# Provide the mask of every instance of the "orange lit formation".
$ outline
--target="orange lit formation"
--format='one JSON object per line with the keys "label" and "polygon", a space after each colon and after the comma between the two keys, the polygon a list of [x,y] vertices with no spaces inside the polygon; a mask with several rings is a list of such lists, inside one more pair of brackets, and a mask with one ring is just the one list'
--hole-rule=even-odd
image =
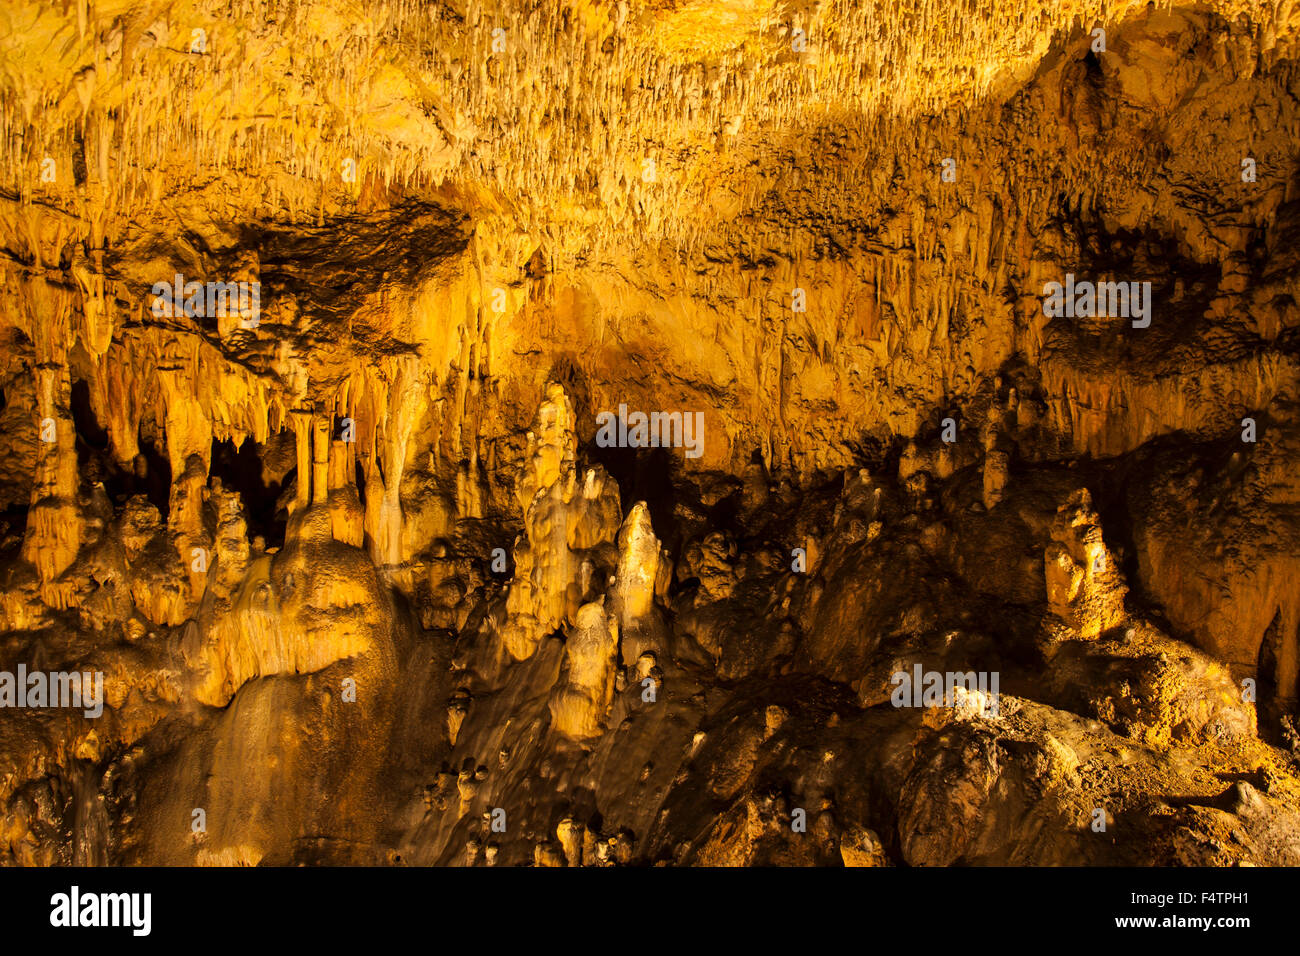
{"label": "orange lit formation", "polygon": [[531,3],[15,2],[0,14],[0,862],[31,865],[333,863],[604,865],[1293,864],[1300,862],[1300,595],[1295,246],[1300,4],[1231,0],[1202,4],[1009,0],[988,4],[707,0]]}

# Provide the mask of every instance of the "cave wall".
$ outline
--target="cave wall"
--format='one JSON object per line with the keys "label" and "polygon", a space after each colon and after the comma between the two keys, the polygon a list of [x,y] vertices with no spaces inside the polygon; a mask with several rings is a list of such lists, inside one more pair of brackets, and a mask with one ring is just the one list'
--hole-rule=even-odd
{"label": "cave wall", "polygon": [[[678,611],[669,597],[672,572],[722,602],[744,593],[735,545],[706,536],[715,506],[743,485],[752,532],[770,483],[789,500],[871,470],[896,477],[898,508],[922,514],[934,496],[962,502],[972,473],[987,521],[965,517],[914,542],[980,594],[1021,606],[1045,602],[1093,636],[1123,623],[1124,594],[1100,583],[1083,612],[1044,575],[1043,546],[1056,539],[1068,582],[1096,547],[1053,537],[1061,468],[1088,473],[1129,585],[1165,629],[1243,680],[1266,666],[1274,716],[1294,710],[1300,685],[1294,479],[1297,295],[1297,4],[1008,1],[976,16],[958,5],[854,3],[379,3],[287,2],[93,4],[11,4],[0,32],[0,504],[5,507],[0,619],[10,656],[105,660],[122,675],[108,731],[88,724],[13,752],[5,800],[62,753],[106,767],[151,733],[158,753],[132,772],[182,782],[272,759],[266,734],[312,724],[326,729],[278,772],[336,758],[338,742],[398,753],[395,784],[378,764],[339,769],[354,800],[324,812],[329,788],[305,785],[250,832],[226,823],[205,844],[184,842],[189,806],[266,805],[269,793],[141,795],[140,825],[116,852],[131,860],[263,862],[314,854],[360,860],[402,832],[419,860],[447,862],[462,853],[463,819],[405,825],[374,793],[428,773],[406,728],[443,705],[392,700],[394,674],[422,673],[420,699],[450,695],[450,673],[478,673],[499,718],[469,725],[460,748],[495,753],[511,705],[533,722],[602,753],[616,676],[693,660],[729,681],[775,660],[835,685],[813,693],[828,713],[874,699],[883,633],[917,632],[911,602],[966,601],[947,586],[870,588],[894,566],[929,573],[910,544],[867,554],[877,516],[862,510],[817,591],[754,646],[705,610]],[[653,521],[627,492],[646,460],[596,467],[596,414],[619,406],[703,413],[701,457],[671,456]],[[1151,325],[1045,315],[1045,284],[1070,274],[1151,282]],[[261,283],[259,319],[156,314],[152,287],[174,277]],[[250,501],[218,473],[252,442],[274,536],[250,531]],[[376,689],[358,726],[341,722],[329,693],[346,676]],[[385,818],[348,850],[301,842],[356,817]],[[474,769],[455,772],[463,809],[487,798]],[[658,807],[632,801],[624,826],[645,835]],[[495,549],[509,553],[512,579],[483,571]],[[168,723],[178,707],[203,729],[189,738]],[[608,608],[591,610],[602,573],[614,577]],[[627,783],[592,769],[593,793]],[[1239,440],[1245,417],[1259,423],[1258,442]],[[501,674],[510,659],[529,673],[512,683]],[[481,632],[502,645],[462,647]]]}

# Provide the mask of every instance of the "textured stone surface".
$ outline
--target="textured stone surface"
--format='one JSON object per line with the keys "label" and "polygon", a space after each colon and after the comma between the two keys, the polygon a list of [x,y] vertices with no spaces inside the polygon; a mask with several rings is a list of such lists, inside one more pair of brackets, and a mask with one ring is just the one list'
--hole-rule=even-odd
{"label": "textured stone surface", "polygon": [[[1300,3],[1227,0],[1198,4],[1014,0],[978,5],[905,2],[374,2],[258,0],[54,5],[16,0],[0,11],[0,669],[102,672],[104,712],[0,707],[0,863],[602,865],[1296,864],[1300,829],[1297,283]],[[1047,315],[1045,284],[1077,279],[1151,282],[1152,321]],[[599,414],[620,409],[702,417],[701,446],[609,447],[597,440]],[[259,310],[158,314],[153,288],[187,281],[260,283]],[[962,706],[892,707],[896,674],[998,676],[997,712],[982,689],[957,693]]]}

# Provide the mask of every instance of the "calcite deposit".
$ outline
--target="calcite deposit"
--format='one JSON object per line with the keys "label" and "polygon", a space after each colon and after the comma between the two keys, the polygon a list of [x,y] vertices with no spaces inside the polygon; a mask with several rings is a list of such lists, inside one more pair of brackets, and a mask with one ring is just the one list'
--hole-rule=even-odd
{"label": "calcite deposit", "polygon": [[972,5],[911,0],[374,0],[8,0],[0,11],[0,861],[9,864],[592,866],[1300,865],[1300,478],[1300,4],[1294,0],[1006,0]]}

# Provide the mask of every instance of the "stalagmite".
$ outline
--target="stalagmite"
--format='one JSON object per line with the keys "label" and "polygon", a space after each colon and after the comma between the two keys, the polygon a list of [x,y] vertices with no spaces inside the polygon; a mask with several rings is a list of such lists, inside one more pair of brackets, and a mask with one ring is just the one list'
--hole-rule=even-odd
{"label": "stalagmite", "polygon": [[1082,488],[1060,506],[1050,532],[1051,538],[1044,556],[1048,603],[1051,611],[1073,631],[1085,638],[1095,638],[1124,621],[1127,589],[1115,555],[1105,546],[1098,515],[1092,509],[1091,494]]}
{"label": "stalagmite", "polygon": [[549,705],[555,730],[577,740],[597,736],[601,733],[613,699],[615,670],[617,666],[619,634],[617,620],[606,612],[602,601],[585,605],[580,609],[566,642],[564,661],[559,681],[552,692]]}
{"label": "stalagmite", "polygon": [[584,555],[611,543],[617,531],[620,510],[618,490],[599,465],[586,471],[579,486],[572,407],[561,386],[550,384],[533,429],[529,434],[524,468],[515,482],[515,499],[524,509],[525,538],[514,547],[515,576],[507,602],[507,616],[501,636],[508,651],[516,659],[530,658],[540,640],[563,622],[574,622],[583,595],[579,586]]}

